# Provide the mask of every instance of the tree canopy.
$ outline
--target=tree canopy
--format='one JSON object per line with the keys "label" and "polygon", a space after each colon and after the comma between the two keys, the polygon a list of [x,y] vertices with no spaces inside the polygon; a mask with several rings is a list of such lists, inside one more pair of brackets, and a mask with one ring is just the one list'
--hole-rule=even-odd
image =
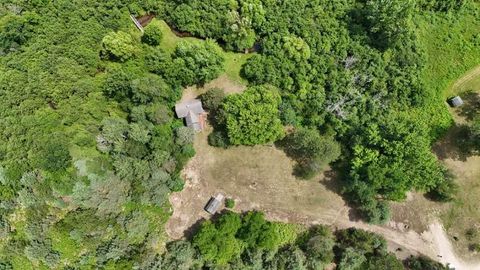
{"label": "tree canopy", "polygon": [[227,96],[223,105],[226,121],[226,126],[229,140],[231,144],[237,145],[241,144],[246,145],[262,144],[272,142],[282,138],[284,134],[283,127],[279,118],[279,114],[278,107],[281,101],[278,90],[271,86],[263,85],[248,88],[244,93]]}

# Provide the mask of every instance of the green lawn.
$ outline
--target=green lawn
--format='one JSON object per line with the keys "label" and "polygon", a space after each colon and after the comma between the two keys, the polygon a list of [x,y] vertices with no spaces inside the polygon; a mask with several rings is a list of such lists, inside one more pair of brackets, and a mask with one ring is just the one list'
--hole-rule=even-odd
{"label": "green lawn", "polygon": [[427,87],[433,88],[435,91],[440,92],[446,97],[451,94],[451,87],[455,81],[468,71],[480,64],[480,21],[473,11],[468,12],[466,11],[453,17],[449,15],[438,15],[428,14],[421,17],[416,20],[418,25],[420,41],[426,49],[427,59],[427,63],[424,76]]}

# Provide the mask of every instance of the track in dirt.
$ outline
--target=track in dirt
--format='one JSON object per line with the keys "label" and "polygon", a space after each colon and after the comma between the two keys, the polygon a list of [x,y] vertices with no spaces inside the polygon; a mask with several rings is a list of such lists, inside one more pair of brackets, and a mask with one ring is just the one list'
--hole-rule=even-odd
{"label": "track in dirt", "polygon": [[[397,251],[398,246],[404,250],[396,255],[404,258],[410,254],[422,254],[444,263],[448,263],[458,270],[469,270],[480,269],[480,263],[474,262],[466,262],[457,255],[443,227],[436,219],[432,219],[426,231],[419,233],[404,227],[402,223],[392,222],[385,226],[377,226],[358,221],[353,221],[349,215],[350,209],[344,204],[338,204],[335,209],[324,209],[320,211],[307,210],[297,211],[280,206],[275,203],[265,203],[261,200],[254,201],[241,195],[235,197],[241,202],[236,206],[236,211],[260,210],[266,213],[267,218],[271,220],[309,225],[318,224],[326,224],[339,229],[343,228],[354,227],[374,232],[384,236],[388,242],[391,251]],[[197,140],[201,145],[199,150],[196,145],[197,154],[185,168],[184,175],[187,182],[182,192],[172,194],[170,199],[174,212],[166,225],[166,231],[172,239],[177,239],[182,237],[201,220],[209,218],[203,211],[203,200],[217,192],[222,192],[234,195],[239,193],[234,190],[223,190],[227,187],[218,186],[218,183],[209,183],[208,177],[204,177],[211,166],[215,166],[213,161],[205,163],[205,159],[209,160],[208,153],[215,150],[201,151],[205,148],[206,140]],[[480,66],[471,71],[454,83],[451,89],[455,89],[480,76]],[[279,196],[285,197],[285,193]]]}

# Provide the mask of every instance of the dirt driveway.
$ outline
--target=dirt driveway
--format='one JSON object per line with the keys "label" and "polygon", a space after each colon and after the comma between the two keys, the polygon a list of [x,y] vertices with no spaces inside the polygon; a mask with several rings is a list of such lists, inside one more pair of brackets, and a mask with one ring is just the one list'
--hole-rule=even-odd
{"label": "dirt driveway", "polygon": [[202,133],[198,134],[195,143],[197,154],[184,169],[184,176],[187,181],[183,191],[171,195],[170,201],[174,210],[173,214],[166,225],[166,230],[170,238],[177,239],[188,236],[190,232],[200,221],[211,217],[203,209],[209,198],[220,192],[228,197],[234,198],[236,202],[235,211],[261,210],[266,213],[267,218],[271,220],[309,225],[316,224],[326,224],[336,228],[356,227],[382,234],[389,242],[390,251],[396,251],[397,247],[401,247],[402,251],[397,251],[397,256],[404,258],[412,254],[422,253],[438,260],[439,248],[435,246],[434,237],[430,230],[423,232],[416,232],[410,229],[404,223],[393,221],[384,226],[376,226],[357,221],[349,208],[338,194],[338,189],[332,176],[329,172],[310,181],[299,180],[291,175],[293,163],[283,152],[272,146],[236,147],[227,150],[210,147],[207,143],[207,135],[211,130],[207,130]]}
{"label": "dirt driveway", "polygon": [[[210,197],[220,193],[236,200],[235,211],[259,210],[265,212],[268,219],[278,221],[308,225],[317,224],[326,224],[336,228],[354,227],[375,232],[385,237],[389,244],[389,249],[401,258],[420,253],[445,263],[449,263],[458,270],[480,269],[480,263],[464,261],[456,254],[449,237],[441,224],[437,220],[438,216],[447,209],[448,205],[440,205],[427,200],[420,194],[411,193],[406,202],[392,204],[393,217],[391,222],[384,226],[370,225],[357,220],[351,210],[339,195],[339,188],[335,181],[333,173],[328,171],[309,181],[303,181],[295,178],[292,174],[294,163],[284,153],[273,146],[233,147],[226,150],[210,147],[207,142],[207,135],[212,131],[208,129],[196,136],[195,142],[196,156],[188,163],[183,172],[186,183],[184,190],[169,197],[174,211],[166,226],[166,231],[171,239],[178,239],[188,235],[202,220],[211,218],[203,209]],[[194,98],[208,87],[187,89],[183,98]],[[447,163],[455,162],[446,155],[442,160]],[[235,92],[244,90],[238,86],[235,88],[225,87]],[[461,86],[469,81],[462,78]],[[225,86],[221,79],[213,84],[219,83]],[[396,251],[399,246],[402,251]],[[455,164],[461,161],[456,160]]]}

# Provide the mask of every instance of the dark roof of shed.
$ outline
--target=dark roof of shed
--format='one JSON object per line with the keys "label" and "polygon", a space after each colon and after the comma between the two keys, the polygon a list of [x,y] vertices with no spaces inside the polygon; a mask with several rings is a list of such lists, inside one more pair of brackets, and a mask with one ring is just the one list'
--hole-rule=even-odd
{"label": "dark roof of shed", "polygon": [[453,107],[458,107],[464,104],[463,100],[459,96],[455,96],[455,97],[449,99],[449,104]]}
{"label": "dark roof of shed", "polygon": [[205,210],[211,214],[213,214],[220,208],[223,198],[224,198],[222,194],[218,194],[216,197],[212,197],[207,204],[205,208]]}

